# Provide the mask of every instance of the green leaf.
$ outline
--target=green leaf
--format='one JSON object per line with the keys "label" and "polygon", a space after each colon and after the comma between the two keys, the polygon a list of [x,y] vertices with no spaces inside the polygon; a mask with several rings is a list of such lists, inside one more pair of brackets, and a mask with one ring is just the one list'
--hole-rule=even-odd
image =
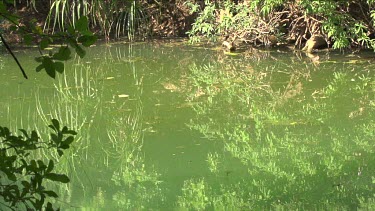
{"label": "green leaf", "polygon": [[30,183],[26,181],[22,181],[21,183],[24,187],[28,188],[26,187],[30,187]]}
{"label": "green leaf", "polygon": [[33,203],[35,209],[38,210],[42,210],[42,207],[44,203],[44,197],[40,197],[42,198],[39,200],[38,199],[34,202],[36,203]]}
{"label": "green leaf", "polygon": [[39,138],[39,137],[36,131],[32,131],[31,133],[31,137],[32,141],[33,141],[37,142]]}
{"label": "green leaf", "polygon": [[67,130],[68,132],[68,127],[66,126],[64,126],[61,131],[63,134],[66,134]]}
{"label": "green leaf", "polygon": [[53,125],[49,125],[47,126],[56,132],[58,132],[54,126]]}
{"label": "green leaf", "polygon": [[49,174],[45,174],[45,178],[51,180],[51,181],[55,181],[63,183],[67,183],[71,181],[70,180],[66,175],[53,173],[47,173]]}
{"label": "green leaf", "polygon": [[97,41],[97,37],[92,35],[91,36],[89,35],[82,35],[84,36],[80,36],[78,39],[78,42],[82,43],[83,46],[88,47],[92,45]]}
{"label": "green leaf", "polygon": [[58,52],[53,55],[53,59],[59,60],[61,61],[65,61],[71,58],[71,49],[70,51],[69,47],[65,46],[66,47],[60,47]]}
{"label": "green leaf", "polygon": [[67,41],[71,47],[73,47],[78,55],[79,55],[81,59],[82,58],[84,57],[86,52],[82,49],[83,48],[79,46],[76,40],[70,38],[70,39],[67,40]]}
{"label": "green leaf", "polygon": [[77,135],[77,132],[73,130],[68,130],[65,134]]}
{"label": "green leaf", "polygon": [[77,47],[76,49],[75,47],[76,53],[81,57],[79,58],[83,58],[84,57],[86,53],[84,49],[82,47],[78,46]]}
{"label": "green leaf", "polygon": [[63,151],[60,149],[57,150],[59,156],[61,157],[63,155]]}
{"label": "green leaf", "polygon": [[67,41],[68,44],[75,49],[76,48],[79,46],[76,40],[71,38],[68,38]]}
{"label": "green leaf", "polygon": [[86,16],[82,16],[76,23],[75,25],[75,29],[81,33],[86,33],[84,32],[88,31],[88,20]]}
{"label": "green leaf", "polygon": [[36,57],[34,58],[36,62],[40,62],[39,63],[43,62],[43,57],[42,56],[40,57]]}
{"label": "green leaf", "polygon": [[58,195],[53,191],[43,191],[43,193],[50,197],[57,198],[58,198]]}
{"label": "green leaf", "polygon": [[37,171],[37,165],[35,160],[32,160],[30,161],[29,170],[33,172]]}
{"label": "green leaf", "polygon": [[37,162],[40,170],[41,169],[45,169],[46,167],[46,166],[43,161],[39,160]]}
{"label": "green leaf", "polygon": [[43,61],[42,62],[43,66],[47,73],[50,77],[55,78],[56,73],[54,63],[51,58],[47,57],[43,57]]}
{"label": "green leaf", "polygon": [[17,179],[17,178],[14,173],[13,173],[9,171],[4,169],[3,172],[7,175],[8,179],[12,181],[16,181]]}
{"label": "green leaf", "polygon": [[48,201],[47,206],[45,210],[48,211],[54,211],[52,204],[49,202]]}
{"label": "green leaf", "polygon": [[52,119],[51,122],[52,120],[52,124],[56,129],[57,130],[59,131],[60,129],[60,125],[58,120],[56,119]]}
{"label": "green leaf", "polygon": [[50,39],[48,38],[43,38],[39,45],[41,49],[42,50],[43,50],[48,47],[50,43]]}
{"label": "green leaf", "polygon": [[66,145],[62,143],[59,147],[59,149],[63,149],[64,150],[69,148],[69,145]]}
{"label": "green leaf", "polygon": [[48,166],[46,170],[47,173],[50,173],[54,168],[54,161],[53,160],[49,160],[49,162]]}
{"label": "green leaf", "polygon": [[61,74],[64,72],[64,64],[61,62],[54,62],[55,70]]}
{"label": "green leaf", "polygon": [[68,127],[64,126],[61,132],[64,134],[78,135],[77,134],[77,132],[73,130],[69,130]]}
{"label": "green leaf", "polygon": [[54,143],[59,144],[60,140],[59,140],[57,135],[52,133],[51,134],[51,138]]}
{"label": "green leaf", "polygon": [[30,186],[31,186],[29,182],[25,181],[22,181],[21,183],[24,187],[21,194],[21,197],[24,197],[29,191],[30,193]]}
{"label": "green leaf", "polygon": [[67,29],[68,34],[74,36],[75,34],[75,30],[73,26],[68,26]]}
{"label": "green leaf", "polygon": [[21,168],[23,168],[27,167],[28,164],[27,163],[25,159],[22,159],[20,160],[22,164]]}
{"label": "green leaf", "polygon": [[67,130],[63,130],[62,133],[64,134],[77,135],[77,132],[73,130],[68,130],[68,128],[65,129]]}
{"label": "green leaf", "polygon": [[19,129],[26,138],[29,138],[29,135],[28,135],[26,130],[22,129]]}
{"label": "green leaf", "polygon": [[68,146],[74,141],[74,137],[72,136],[70,136],[66,138],[62,143],[64,145],[68,145]]}

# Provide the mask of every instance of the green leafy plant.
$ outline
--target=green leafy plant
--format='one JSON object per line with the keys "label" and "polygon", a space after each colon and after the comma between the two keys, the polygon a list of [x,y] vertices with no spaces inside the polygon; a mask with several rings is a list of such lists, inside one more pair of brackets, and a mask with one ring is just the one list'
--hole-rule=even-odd
{"label": "green leafy plant", "polygon": [[216,27],[215,22],[215,10],[216,12],[215,4],[209,1],[205,1],[206,7],[202,10],[198,10],[198,6],[197,5],[190,2],[186,4],[191,8],[192,11],[199,11],[199,14],[192,27],[191,31],[187,32],[190,38],[191,43],[192,42],[198,42],[201,40],[200,37],[203,36],[207,37],[211,39],[214,39],[217,34],[219,29]]}
{"label": "green leafy plant", "polygon": [[[71,58],[71,51],[69,47],[73,48],[78,55],[82,58],[84,57],[86,53],[82,46],[88,47],[95,43],[97,39],[92,32],[88,30],[88,20],[86,16],[82,16],[76,23],[74,27],[69,25],[67,32],[59,33],[59,39],[64,38],[66,43],[66,44],[60,47],[57,52],[54,53],[50,51],[49,54],[45,54],[41,56],[36,58],[36,61],[41,63],[36,69],[37,73],[43,69],[45,69],[46,72],[50,77],[55,78],[56,72],[60,73],[64,73],[64,66],[62,62],[67,60]],[[53,42],[53,39],[49,36],[40,42],[40,49],[43,50],[47,48],[49,44]]]}
{"label": "green leafy plant", "polygon": [[[35,68],[37,72],[40,72],[43,68],[50,77],[55,78],[56,76],[56,72],[60,73],[64,73],[64,63],[62,62],[71,58],[71,52],[70,48],[73,48],[78,55],[82,58],[85,56],[85,51],[82,46],[88,47],[96,42],[97,38],[88,28],[88,20],[86,16],[81,16],[74,24],[67,27],[66,31],[62,31],[53,35],[45,34],[42,29],[33,20],[28,26],[21,25],[19,22],[19,17],[12,14],[7,9],[6,4],[2,1],[0,1],[0,21],[6,20],[11,23],[11,30],[21,35],[25,44],[29,45],[33,43],[33,39],[37,38],[41,40],[37,42],[41,56],[36,58],[36,61],[41,64]],[[20,68],[25,78],[27,78],[27,76],[19,61],[13,53],[3,36],[0,33],[1,40]],[[55,51],[47,47],[54,43],[59,43],[62,45]]]}
{"label": "green leafy plant", "polygon": [[[46,181],[66,183],[70,181],[66,175],[54,172],[55,160],[46,157],[42,159],[37,157],[37,153],[44,149],[52,152],[56,151],[58,157],[63,156],[65,150],[69,148],[74,140],[74,137],[77,133],[65,126],[60,126],[59,120],[53,119],[49,126],[53,131],[50,135],[50,139],[43,141],[36,131],[29,133],[25,129],[20,129],[22,135],[15,135],[6,127],[0,127],[0,209],[17,210],[54,210],[50,198],[56,198],[59,196],[53,191],[46,188]],[[38,44],[39,49],[41,56],[35,59],[41,64],[35,69],[39,73],[43,68],[50,77],[55,78],[56,72],[63,73],[64,69],[64,61],[71,59],[71,47],[81,58],[85,56],[85,51],[82,46],[87,47],[96,42],[96,37],[92,32],[88,30],[88,21],[87,17],[83,16],[66,30],[53,35],[45,34],[41,28],[33,21],[27,25],[23,25],[19,23],[19,17],[14,15],[7,10],[7,6],[4,1],[0,1],[0,21],[8,21],[11,25],[11,30],[21,35],[25,44],[32,44],[35,37],[40,41],[33,42]],[[27,79],[26,73],[18,60],[2,35],[0,33],[1,41],[17,63],[25,78]],[[52,44],[57,42],[62,44],[55,52],[52,48],[47,48]],[[48,50],[48,53],[42,52]]]}
{"label": "green leafy plant", "polygon": [[264,45],[274,44],[279,41],[289,41],[299,45],[314,35],[323,35],[335,49],[342,49],[351,46],[355,46],[373,48],[374,44],[372,37],[374,33],[374,1],[326,1],[316,0],[312,1],[304,0],[299,1],[281,0],[271,0],[237,1],[237,2],[225,0],[219,1],[213,1],[205,0],[205,7],[200,7],[192,2],[186,3],[190,8],[191,12],[195,12],[198,16],[188,34],[191,42],[198,42],[204,37],[213,40],[217,40],[217,36],[229,37],[232,41],[237,39],[254,44],[260,43]]}
{"label": "green leafy plant", "polygon": [[44,148],[56,151],[60,157],[64,154],[64,150],[68,149],[74,140],[74,137],[77,133],[65,126],[61,127],[58,120],[54,119],[49,126],[52,130],[49,140],[42,140],[35,130],[30,133],[23,129],[20,129],[22,135],[15,135],[6,127],[0,127],[0,209],[8,208],[10,210],[40,210],[44,209],[49,210],[53,210],[52,203],[47,199],[52,198],[57,198],[58,196],[55,192],[46,188],[45,184],[47,179],[53,182],[69,183],[70,179],[65,175],[54,172],[55,165],[55,161],[47,158],[41,159],[36,159],[35,154],[38,150]]}
{"label": "green leafy plant", "polygon": [[123,35],[127,36],[129,40],[133,40],[138,27],[139,26],[147,22],[145,11],[142,6],[141,2],[133,0],[120,1],[118,0],[111,1],[91,0],[53,0],[51,4],[44,28],[44,30],[53,32],[58,31],[65,31],[68,25],[74,25],[83,16],[89,17],[91,21],[91,27],[95,27],[98,28],[100,33],[108,40],[110,35],[114,33],[116,37]]}

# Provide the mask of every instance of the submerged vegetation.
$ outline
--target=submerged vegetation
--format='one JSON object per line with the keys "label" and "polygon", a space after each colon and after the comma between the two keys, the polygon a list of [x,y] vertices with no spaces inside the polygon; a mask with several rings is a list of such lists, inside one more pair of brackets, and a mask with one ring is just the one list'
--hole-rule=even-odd
{"label": "submerged vegetation", "polygon": [[[41,134],[47,134],[43,128],[50,118],[57,118],[80,131],[71,148],[62,159],[58,158],[57,172],[65,172],[72,182],[55,187],[62,209],[72,207],[98,209],[166,209],[170,208],[191,210],[308,209],[370,209],[374,207],[374,164],[372,143],[374,139],[374,112],[375,108],[373,64],[364,57],[343,56],[336,54],[319,54],[320,60],[314,63],[298,54],[280,53],[269,51],[254,51],[250,54],[228,55],[220,51],[190,45],[185,42],[163,43],[155,42],[151,44],[114,44],[110,47],[96,46],[88,51],[89,62],[78,57],[65,64],[70,70],[52,84],[44,83],[29,90],[36,95],[25,101],[13,97],[23,93],[21,85],[2,105],[0,110],[10,110],[6,115],[13,128],[21,123],[37,127]],[[28,116],[37,117],[33,121]],[[42,154],[50,156],[46,150]]]}
{"label": "submerged vegetation", "polygon": [[[298,69],[293,68],[299,60],[284,60],[274,54],[273,65],[262,66],[264,62],[250,62],[251,66],[241,63],[216,63],[209,65],[194,65],[190,68],[191,72],[190,78],[194,85],[193,95],[189,95],[197,115],[188,125],[193,129],[199,131],[209,139],[215,141],[221,140],[225,151],[229,153],[243,165],[245,172],[237,171],[244,178],[223,187],[226,189],[235,186],[242,187],[231,191],[232,195],[236,200],[243,200],[233,210],[241,210],[244,205],[253,209],[329,209],[365,209],[371,209],[374,205],[374,177],[372,173],[374,169],[373,148],[371,144],[374,140],[374,75],[366,65],[353,73],[352,67],[364,64],[348,64],[332,73],[325,72],[326,82],[317,82],[321,76],[313,64],[298,65]],[[214,200],[218,191],[211,191],[217,184],[203,181],[190,181],[190,187],[204,195],[199,201],[201,209],[208,209],[215,205]],[[331,68],[338,65],[327,62],[320,62],[319,71]],[[190,208],[195,208],[196,204],[185,204]],[[220,168],[216,177],[222,177]],[[212,165],[212,159],[209,159],[210,169]],[[224,169],[232,166],[221,165]],[[191,202],[198,199],[187,199]],[[216,112],[223,109],[226,112]]]}

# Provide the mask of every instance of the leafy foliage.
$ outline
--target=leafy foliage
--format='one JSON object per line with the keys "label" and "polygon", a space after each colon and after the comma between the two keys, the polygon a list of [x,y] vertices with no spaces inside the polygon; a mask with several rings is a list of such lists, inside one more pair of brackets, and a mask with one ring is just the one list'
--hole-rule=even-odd
{"label": "leafy foliage", "polygon": [[111,34],[115,34],[117,38],[121,35],[127,35],[130,40],[133,40],[138,26],[144,23],[147,23],[147,19],[144,13],[142,6],[139,1],[132,0],[118,1],[120,0],[110,1],[86,0],[82,1],[74,0],[65,1],[59,0],[55,0],[51,2],[48,16],[46,22],[45,29],[54,32],[57,30],[64,31],[67,25],[75,25],[81,18],[83,16],[89,17],[91,21],[90,23],[92,27],[99,27],[99,33],[103,34],[108,39]]}
{"label": "leafy foliage", "polygon": [[[88,22],[87,17],[83,16],[76,22],[75,28],[72,26],[68,27],[67,32],[59,33],[59,38],[65,38],[66,45],[60,47],[56,53],[50,53],[36,58],[36,61],[41,63],[37,68],[37,72],[44,69],[50,77],[55,78],[56,72],[60,73],[64,73],[64,66],[62,62],[67,60],[71,58],[71,51],[69,47],[73,48],[78,55],[82,58],[85,56],[86,52],[81,46],[88,47],[95,43],[97,39],[92,32],[88,30]],[[40,44],[40,49],[44,49],[53,41],[50,35],[47,39],[43,39]]]}
{"label": "leafy foliage", "polygon": [[54,172],[55,165],[55,161],[51,159],[35,159],[33,155],[39,149],[43,148],[56,150],[60,158],[63,154],[63,151],[69,148],[73,141],[74,137],[77,133],[73,130],[69,129],[65,126],[61,128],[58,120],[54,119],[49,127],[54,131],[50,135],[50,140],[43,142],[35,130],[30,133],[23,129],[20,129],[22,135],[15,135],[6,127],[0,127],[0,204],[0,208],[4,206],[12,210],[41,210],[44,208],[47,210],[53,210],[51,202],[47,202],[47,198],[57,198],[58,196],[54,191],[46,189],[44,183],[46,179],[55,182],[67,183],[71,180],[65,175]]}
{"label": "leafy foliage", "polygon": [[[25,44],[32,44],[34,38],[38,38],[41,40],[37,43],[40,50],[41,56],[36,58],[36,61],[40,63],[36,68],[37,73],[38,72],[44,69],[50,77],[55,78],[56,76],[56,72],[60,73],[64,73],[64,64],[63,62],[71,58],[71,52],[70,48],[74,49],[76,53],[82,58],[84,57],[86,53],[82,46],[88,47],[96,42],[97,38],[89,29],[88,20],[86,16],[82,16],[74,24],[67,27],[66,31],[62,31],[53,35],[49,35],[43,32],[42,28],[33,21],[29,25],[25,26],[19,23],[19,17],[12,14],[7,8],[4,2],[0,0],[0,21],[5,20],[9,21],[12,25],[11,29],[16,33],[21,34]],[[54,43],[62,43],[55,53],[53,49],[47,48]],[[42,52],[48,49],[47,54]],[[11,50],[9,47],[8,50],[12,54]],[[22,69],[21,65],[19,64],[20,68]],[[24,78],[27,78],[26,74]]]}
{"label": "leafy foliage", "polygon": [[348,47],[352,45],[373,48],[375,43],[373,38],[374,32],[374,1],[326,1],[316,0],[312,1],[304,0],[299,1],[281,0],[268,0],[240,1],[236,4],[232,1],[225,0],[221,1],[211,1],[205,0],[205,7],[199,7],[197,3],[191,1],[186,4],[190,6],[192,12],[197,12],[198,16],[192,28],[188,33],[190,39],[194,42],[199,41],[201,36],[216,40],[216,36],[226,36],[231,35],[233,40],[238,39],[246,42],[257,43],[268,45],[270,40],[270,35],[275,36],[279,42],[285,41],[289,41],[293,42],[297,45],[314,35],[319,34],[323,35],[332,44],[333,48],[340,49]]}
{"label": "leafy foliage", "polygon": [[[47,199],[59,197],[54,191],[47,189],[43,182],[47,180],[54,182],[68,183],[71,180],[65,175],[54,172],[55,161],[47,158],[43,159],[36,159],[34,155],[40,149],[55,150],[60,158],[64,153],[64,150],[68,149],[74,140],[74,137],[77,133],[65,126],[61,127],[58,120],[54,119],[49,127],[54,131],[50,135],[50,140],[43,142],[35,130],[30,133],[23,129],[20,129],[22,135],[15,135],[6,127],[0,127],[0,209],[19,210],[53,210],[52,203]],[[34,59],[41,64],[36,69],[38,72],[44,69],[50,77],[55,78],[56,72],[60,73],[64,73],[64,63],[62,62],[71,58],[71,47],[82,59],[85,55],[85,51],[81,46],[88,47],[96,42],[96,37],[88,28],[88,21],[87,17],[83,16],[73,25],[69,26],[66,31],[60,32],[52,36],[44,33],[40,27],[33,21],[26,26],[19,23],[19,17],[14,15],[7,9],[6,4],[9,1],[0,1],[0,22],[5,20],[12,24],[11,30],[21,35],[26,44],[31,44],[35,37],[41,39],[37,41],[41,56]],[[27,80],[27,76],[18,60],[0,33],[1,40],[20,68]],[[51,49],[46,55],[41,51],[48,50],[49,45],[55,42],[63,43],[55,53]]]}

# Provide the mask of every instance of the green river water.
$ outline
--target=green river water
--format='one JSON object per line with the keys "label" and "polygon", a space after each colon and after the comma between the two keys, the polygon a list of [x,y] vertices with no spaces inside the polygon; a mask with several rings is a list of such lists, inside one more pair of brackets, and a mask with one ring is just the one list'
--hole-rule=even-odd
{"label": "green river water", "polygon": [[[156,41],[148,43],[116,43],[88,48],[85,59],[74,58],[66,63],[64,74],[53,80],[44,73],[35,73],[36,62],[32,59],[39,54],[32,50],[18,50],[17,54],[31,79],[25,80],[15,63],[4,50],[0,57],[0,125],[8,126],[14,131],[20,127],[29,130],[36,129],[44,138],[49,133],[47,125],[53,117],[78,131],[77,140],[56,165],[57,171],[65,173],[71,178],[71,183],[51,187],[61,196],[52,203],[64,210],[298,210],[375,210],[375,59],[373,52],[357,54],[334,52],[321,52],[315,55],[308,55],[283,49],[243,51],[237,54],[228,54],[213,46],[191,46],[184,40],[172,41]],[[40,150],[38,158],[57,156]]]}

